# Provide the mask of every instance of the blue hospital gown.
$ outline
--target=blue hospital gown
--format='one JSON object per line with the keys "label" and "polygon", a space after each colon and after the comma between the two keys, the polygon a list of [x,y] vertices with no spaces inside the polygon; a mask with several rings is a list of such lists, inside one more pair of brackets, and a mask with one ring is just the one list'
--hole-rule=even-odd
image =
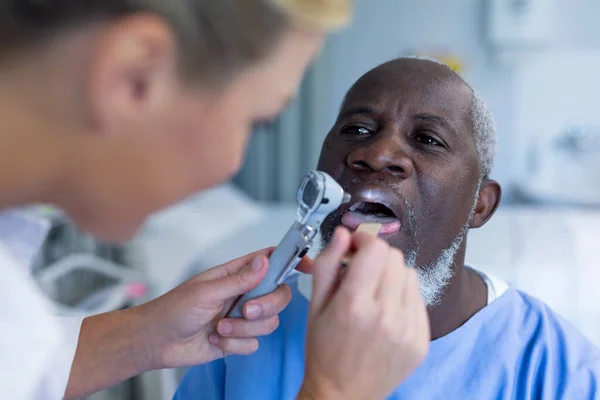
{"label": "blue hospital gown", "polygon": [[[432,400],[453,399],[515,399],[519,400],[558,399],[571,399],[576,400],[599,399],[598,386],[600,375],[600,351],[580,334],[576,329],[549,309],[544,303],[510,287],[507,292],[485,307],[462,326],[446,336],[432,342],[426,361],[388,397],[389,400],[406,399]],[[230,356],[203,366],[194,367],[188,370],[175,396],[175,400],[228,400],[251,399],[269,400],[294,399],[301,385],[304,368],[304,347],[308,302],[293,284],[293,301],[282,314],[280,327],[271,335],[260,339],[260,349],[252,356]]]}

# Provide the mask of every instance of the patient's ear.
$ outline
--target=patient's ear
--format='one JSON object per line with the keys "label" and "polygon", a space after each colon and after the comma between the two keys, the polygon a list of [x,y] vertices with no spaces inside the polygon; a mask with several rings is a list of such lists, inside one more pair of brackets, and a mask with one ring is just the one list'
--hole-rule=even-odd
{"label": "patient's ear", "polygon": [[470,223],[470,228],[474,229],[479,228],[485,224],[490,219],[497,209],[499,205],[501,197],[501,188],[498,182],[486,178],[482,183],[479,194],[479,198],[476,206],[475,211]]}

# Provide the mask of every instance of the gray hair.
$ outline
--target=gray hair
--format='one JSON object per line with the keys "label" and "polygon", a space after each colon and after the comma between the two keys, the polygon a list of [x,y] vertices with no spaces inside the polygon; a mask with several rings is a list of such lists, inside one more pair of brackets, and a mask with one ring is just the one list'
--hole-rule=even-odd
{"label": "gray hair", "polygon": [[478,155],[481,172],[481,177],[488,178],[492,170],[496,153],[496,146],[497,138],[495,121],[485,102],[469,83],[461,76],[453,70],[446,64],[434,58],[418,56],[409,56],[402,58],[429,61],[443,66],[454,73],[472,92],[472,100],[470,108],[470,117],[472,124]]}
{"label": "gray hair", "polygon": [[311,28],[326,31],[337,28],[348,22],[351,12],[350,0],[50,0],[18,0],[0,3],[0,56],[5,57],[7,53],[37,44],[43,45],[45,40],[52,39],[56,33],[87,25],[91,22],[107,20],[135,13],[150,13],[166,19],[178,37],[181,67],[184,74],[203,78],[207,82],[222,82],[239,70],[267,56],[294,22]]}

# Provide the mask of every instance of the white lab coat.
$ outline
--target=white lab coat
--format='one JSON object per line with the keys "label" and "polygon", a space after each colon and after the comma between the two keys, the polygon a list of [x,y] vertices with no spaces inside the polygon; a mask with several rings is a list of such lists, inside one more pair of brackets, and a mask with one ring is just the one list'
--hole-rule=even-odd
{"label": "white lab coat", "polygon": [[63,319],[52,316],[52,309],[49,303],[39,291],[29,272],[29,267],[36,252],[46,235],[48,227],[44,222],[17,212],[0,213],[0,399],[17,399],[54,400],[63,398],[66,388],[76,348],[82,320],[78,318],[74,319]]}

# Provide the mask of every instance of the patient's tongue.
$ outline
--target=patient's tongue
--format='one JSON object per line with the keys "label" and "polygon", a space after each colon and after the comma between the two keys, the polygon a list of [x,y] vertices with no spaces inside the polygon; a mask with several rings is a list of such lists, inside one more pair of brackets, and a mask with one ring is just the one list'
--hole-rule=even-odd
{"label": "patient's tongue", "polygon": [[382,224],[379,234],[382,235],[399,232],[401,225],[400,221],[398,218],[381,214],[365,214],[358,212],[346,212],[342,218],[342,224],[351,230],[356,230],[360,224],[367,222],[374,222]]}

